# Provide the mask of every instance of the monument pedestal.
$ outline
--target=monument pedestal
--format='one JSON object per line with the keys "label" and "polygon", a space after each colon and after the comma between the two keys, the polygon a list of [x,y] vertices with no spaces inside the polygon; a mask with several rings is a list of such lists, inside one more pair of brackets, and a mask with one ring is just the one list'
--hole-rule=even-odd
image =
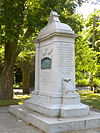
{"label": "monument pedestal", "polygon": [[25,106],[30,109],[40,113],[47,116],[52,117],[57,117],[57,116],[66,118],[70,117],[74,117],[88,115],[89,111],[89,107],[88,106],[81,103],[80,102],[80,96],[77,94],[71,93],[73,94],[67,94],[62,97],[63,98],[59,97],[55,97],[39,95],[40,94],[36,95],[34,95],[33,94],[32,99],[28,100],[26,100],[24,106]]}
{"label": "monument pedestal", "polygon": [[48,133],[62,133],[67,131],[83,129],[89,128],[100,127],[100,114],[96,113],[90,113],[89,108],[88,106],[81,103],[80,101],[80,97],[77,93],[76,95],[75,78],[75,70],[74,49],[74,41],[75,35],[73,30],[67,24],[61,23],[59,19],[59,15],[55,12],[51,12],[49,22],[48,20],[48,25],[42,29],[37,38],[36,54],[35,81],[35,90],[32,94],[32,98],[30,100],[26,100],[24,105],[18,106],[10,106],[9,111],[27,122],[32,124],[38,128]]}

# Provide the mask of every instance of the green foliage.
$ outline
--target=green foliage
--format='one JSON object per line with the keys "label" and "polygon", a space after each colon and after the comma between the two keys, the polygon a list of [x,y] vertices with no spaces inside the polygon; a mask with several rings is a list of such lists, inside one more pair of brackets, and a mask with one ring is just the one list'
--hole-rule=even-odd
{"label": "green foliage", "polygon": [[35,60],[35,45],[33,43],[29,43],[29,44],[24,45],[26,46],[23,45],[19,48],[21,48],[21,52],[19,54],[17,58],[17,66],[21,68],[22,70],[25,69],[27,70],[27,68],[30,72],[33,68],[34,70]]}
{"label": "green foliage", "polygon": [[2,45],[0,48],[0,71],[1,73],[4,63],[4,47]]}
{"label": "green foliage", "polygon": [[75,33],[79,33],[77,32],[82,31],[84,20],[82,16],[78,14],[74,14],[73,12],[73,14],[69,14],[68,9],[64,9],[64,11],[62,13],[61,17],[61,21],[69,25],[75,32]]}
{"label": "green foliage", "polygon": [[84,79],[77,79],[76,84],[79,86],[84,86],[82,87],[86,86],[89,86],[89,79],[88,79],[82,78]]}
{"label": "green foliage", "polygon": [[[96,85],[97,87],[100,80],[100,50],[99,46],[100,36],[100,23],[98,23],[100,20],[96,18],[100,17],[100,11],[97,11],[93,13],[95,14],[91,14],[87,20],[85,21],[84,26],[85,28],[80,32],[79,33],[80,36],[76,39],[75,45],[76,51],[76,79],[77,85],[83,85],[90,84],[92,86]],[[93,20],[96,19],[98,20]],[[89,81],[90,80],[92,81]],[[89,82],[86,82],[87,81]]]}
{"label": "green foliage", "polygon": [[[0,40],[1,44],[3,44],[7,43],[7,45],[13,44],[16,40],[20,46],[20,44],[25,44],[27,43],[27,39],[31,38],[35,38],[38,33],[47,23],[48,18],[51,11],[52,10],[56,11],[61,15],[61,19],[65,22],[69,24],[74,24],[73,26],[71,25],[73,29],[79,29],[78,27],[80,23],[81,22],[77,21],[77,17],[73,15],[76,7],[78,4],[82,2],[81,0],[77,2],[74,0],[68,0],[70,1],[62,0],[64,1],[58,0],[41,0],[21,0],[23,1],[15,0],[1,0],[0,8],[0,12],[1,16],[0,17]],[[77,22],[77,26],[73,23]],[[68,14],[66,15],[66,14],[66,10]],[[79,30],[75,30],[76,32]],[[72,14],[73,16],[73,17],[71,16]],[[66,18],[64,17],[66,16]]]}
{"label": "green foliage", "polygon": [[0,24],[2,33],[1,40],[2,43],[9,43],[9,45],[13,43],[14,41],[18,39],[19,35],[20,34],[22,33],[22,29],[24,14],[25,16],[24,12],[24,8],[25,2],[26,0],[19,1],[17,0],[2,0],[1,7],[1,15],[0,19],[1,23]]}
{"label": "green foliage", "polygon": [[100,93],[100,78],[94,77],[93,81],[94,91],[96,93]]}
{"label": "green foliage", "polygon": [[[21,51],[18,56],[17,59],[16,63],[16,67],[21,69],[22,73],[22,81],[23,93],[28,93],[29,91],[29,76],[31,71],[35,69],[35,45],[32,43],[29,43],[29,40],[31,42],[30,39],[28,39],[26,45],[21,45],[20,47]],[[34,80],[33,81],[34,83]]]}
{"label": "green foliage", "polygon": [[15,84],[13,86],[14,89],[18,89],[22,87],[22,82]]}
{"label": "green foliage", "polygon": [[89,46],[94,48],[94,51],[98,52],[97,53],[98,62],[100,65],[100,47],[99,49],[100,45],[100,10],[96,10],[93,14],[90,15],[85,24],[86,28],[85,34],[85,38],[83,39],[85,39],[89,42]]}
{"label": "green foliage", "polygon": [[[82,79],[80,80],[87,79],[88,79],[91,73],[94,75],[95,75],[97,69],[96,68],[97,64],[96,66],[97,61],[96,56],[96,52],[92,50],[93,49],[89,47],[88,44],[89,43],[84,42],[82,38],[83,37],[79,38],[76,40],[75,48],[76,46],[76,80]],[[78,80],[77,83],[79,82]]]}
{"label": "green foliage", "polygon": [[[72,28],[77,32],[79,28],[78,27],[80,24],[79,20],[76,19],[79,17],[74,16],[74,13],[75,9],[77,5],[82,3],[82,0],[80,0],[77,2],[74,0],[68,0],[70,1],[62,0],[64,1],[58,0],[36,0],[21,0],[23,1],[15,0],[1,0],[0,9],[0,15],[1,13],[0,20],[0,38],[1,44],[3,44],[7,43],[7,45],[13,44],[16,41],[14,40],[18,41],[18,44],[25,44],[27,43],[27,39],[32,38],[30,37],[35,38],[37,34],[47,23],[48,17],[51,11],[52,10],[56,11],[61,15],[61,19],[62,19],[64,23],[65,21],[69,24],[71,24]],[[66,16],[66,12],[67,10],[67,14]],[[75,23],[77,23],[77,27]],[[73,16],[71,16],[72,14]],[[73,26],[72,24],[73,23]]]}

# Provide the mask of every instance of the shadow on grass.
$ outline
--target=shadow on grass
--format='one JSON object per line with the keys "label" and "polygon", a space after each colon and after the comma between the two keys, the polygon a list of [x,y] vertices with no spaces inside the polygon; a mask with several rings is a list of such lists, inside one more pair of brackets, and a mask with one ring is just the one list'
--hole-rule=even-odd
{"label": "shadow on grass", "polygon": [[94,93],[90,91],[85,92],[87,91],[83,91],[79,92],[79,93],[81,97],[81,102],[88,105],[92,108],[99,109],[100,111],[100,94],[98,93]]}
{"label": "shadow on grass", "polygon": [[23,104],[25,100],[29,99],[30,98],[32,97],[29,95],[14,95],[13,99],[9,100],[0,100],[0,106],[5,106],[14,105]]}

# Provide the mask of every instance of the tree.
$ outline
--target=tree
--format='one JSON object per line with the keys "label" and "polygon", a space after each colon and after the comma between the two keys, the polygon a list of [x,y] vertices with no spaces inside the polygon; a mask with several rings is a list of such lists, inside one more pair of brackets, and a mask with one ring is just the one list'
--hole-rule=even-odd
{"label": "tree", "polygon": [[13,98],[13,71],[16,59],[19,52],[19,48],[18,48],[21,43],[21,42],[25,42],[29,37],[33,36],[35,37],[41,28],[43,28],[47,23],[47,18],[49,15],[51,10],[54,10],[61,14],[61,11],[62,13],[64,9],[68,8],[68,12],[73,15],[76,4],[74,0],[68,0],[70,1],[62,0],[64,1],[58,0],[14,0],[1,0],[0,3],[0,42],[4,47],[4,65],[2,69],[2,71],[0,75],[0,99],[9,99]]}
{"label": "tree", "polygon": [[4,66],[0,75],[0,99],[11,99],[13,95],[12,89],[13,81],[13,71],[14,65],[17,55],[17,47],[19,35],[22,33],[22,29],[24,16],[24,8],[25,2],[26,0],[19,1],[15,0],[3,0],[1,1],[0,10],[1,8],[0,12],[1,16],[0,17],[0,21],[1,35],[2,35],[0,39],[1,44],[4,45]]}
{"label": "tree", "polygon": [[[100,52],[99,45],[100,47],[100,10],[95,10],[94,13],[89,16],[85,24],[86,29],[85,36],[85,41],[87,38],[88,43],[89,41],[89,46],[93,48],[94,51],[99,52]],[[100,54],[99,53],[97,54],[98,58],[98,63],[100,59]]]}
{"label": "tree", "polygon": [[91,14],[85,22],[84,25],[85,29],[84,27],[81,33],[80,32],[80,37],[77,38],[76,43],[76,75],[77,83],[81,82],[81,84],[84,80],[86,81],[87,79],[87,85],[90,85],[92,91],[94,85],[98,86],[98,81],[100,81],[100,77],[99,76],[100,72],[99,67],[100,69],[100,51],[99,47],[100,37],[99,39],[100,33],[100,23],[98,23],[100,20],[96,18],[98,18],[99,17],[100,11],[96,11],[92,14]]}
{"label": "tree", "polygon": [[100,80],[100,77],[98,76],[100,73],[99,69],[100,67],[100,46],[99,48],[100,44],[100,10],[95,10],[93,14],[91,14],[86,22],[86,32],[87,30],[86,39],[88,40],[89,44],[90,47],[94,49],[92,50],[96,52],[96,57],[94,58],[97,58],[97,63],[95,69],[97,70],[95,74],[95,79],[94,77],[92,73],[91,72],[90,81],[91,90],[93,89],[93,85],[94,83],[97,87],[98,85],[97,80]]}
{"label": "tree", "polygon": [[22,77],[23,91],[24,95],[25,94],[29,93],[29,80],[30,72],[33,70],[35,70],[35,48],[34,44],[30,43],[31,44],[26,44],[26,46],[21,48],[24,49],[20,52],[17,58],[17,62],[15,63],[17,63],[17,67],[19,67],[21,69],[22,73]]}
{"label": "tree", "polygon": [[77,85],[89,85],[89,79],[92,74],[94,76],[96,72],[97,62],[96,56],[96,52],[94,51],[93,50],[93,49],[89,47],[89,43],[83,39],[84,34],[80,34],[80,37],[78,37],[75,44],[75,48],[76,52],[75,51],[76,55],[76,79]]}

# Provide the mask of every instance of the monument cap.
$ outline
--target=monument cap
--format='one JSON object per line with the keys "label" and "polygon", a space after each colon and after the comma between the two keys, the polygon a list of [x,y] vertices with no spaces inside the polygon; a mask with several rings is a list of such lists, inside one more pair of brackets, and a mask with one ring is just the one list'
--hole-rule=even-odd
{"label": "monument cap", "polygon": [[67,35],[70,36],[75,37],[74,31],[72,30],[70,26],[64,23],[61,23],[59,19],[59,16],[61,16],[56,13],[58,12],[51,11],[47,26],[44,27],[40,32],[37,38],[37,40],[43,39],[53,35],[55,34],[59,35],[57,34],[66,34],[67,37]]}

